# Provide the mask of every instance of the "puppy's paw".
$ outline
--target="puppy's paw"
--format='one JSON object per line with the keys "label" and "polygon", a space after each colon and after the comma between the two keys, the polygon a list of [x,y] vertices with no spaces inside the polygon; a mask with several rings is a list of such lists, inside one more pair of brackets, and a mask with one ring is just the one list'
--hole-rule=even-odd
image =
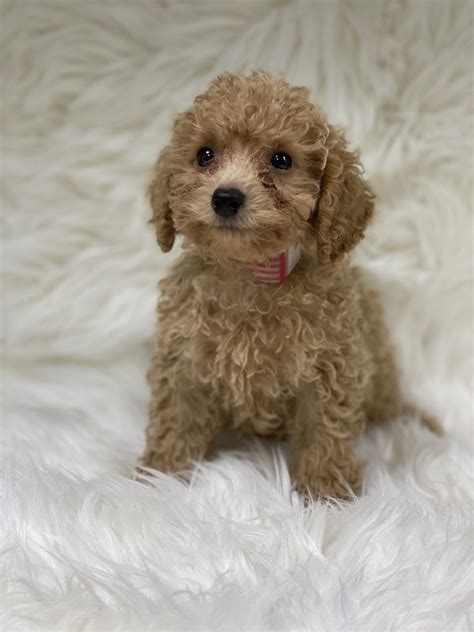
{"label": "puppy's paw", "polygon": [[348,480],[339,472],[322,476],[307,470],[299,470],[292,476],[295,489],[305,500],[306,504],[313,500],[319,500],[325,502],[330,502],[334,500],[353,500],[355,495],[359,494],[361,490],[361,470],[358,468],[351,472]]}
{"label": "puppy's paw", "polygon": [[144,468],[158,470],[165,473],[174,473],[186,469],[190,464],[189,458],[184,454],[178,454],[171,451],[162,450],[151,447],[147,447],[143,455],[138,461],[137,470],[142,473],[146,474],[146,469]]}

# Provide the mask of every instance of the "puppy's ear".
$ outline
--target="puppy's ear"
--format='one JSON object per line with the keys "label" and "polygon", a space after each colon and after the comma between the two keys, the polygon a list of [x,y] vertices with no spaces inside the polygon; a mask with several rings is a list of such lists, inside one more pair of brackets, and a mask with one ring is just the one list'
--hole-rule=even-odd
{"label": "puppy's ear", "polygon": [[155,170],[155,176],[149,188],[149,197],[153,213],[150,221],[154,224],[156,229],[157,241],[162,251],[166,252],[170,251],[173,245],[175,237],[175,229],[169,204],[169,180],[170,176],[168,164],[169,162],[169,147],[165,147],[162,151],[158,159]]}
{"label": "puppy's ear", "polygon": [[338,260],[349,251],[363,238],[365,230],[374,210],[374,197],[371,189],[363,177],[363,169],[359,161],[358,154],[347,149],[347,142],[342,131],[330,128],[326,143],[328,154],[322,177],[317,209],[316,224],[319,262],[324,266]]}

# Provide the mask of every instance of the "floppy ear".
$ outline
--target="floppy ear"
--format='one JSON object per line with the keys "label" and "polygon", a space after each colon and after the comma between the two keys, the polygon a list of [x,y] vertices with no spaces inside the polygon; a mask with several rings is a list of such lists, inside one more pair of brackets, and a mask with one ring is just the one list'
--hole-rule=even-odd
{"label": "floppy ear", "polygon": [[349,251],[363,238],[365,230],[374,210],[374,196],[370,187],[363,177],[363,169],[359,161],[358,153],[347,150],[347,142],[342,132],[331,127],[326,143],[328,154],[322,178],[317,210],[316,225],[318,248],[318,256],[320,264],[325,265],[336,261]]}
{"label": "floppy ear", "polygon": [[156,229],[157,241],[162,251],[166,252],[170,251],[173,245],[175,237],[175,229],[169,204],[169,179],[170,175],[168,169],[169,147],[165,147],[161,153],[158,159],[155,170],[155,176],[150,186],[149,191],[150,201],[153,213],[150,221],[154,224]]}

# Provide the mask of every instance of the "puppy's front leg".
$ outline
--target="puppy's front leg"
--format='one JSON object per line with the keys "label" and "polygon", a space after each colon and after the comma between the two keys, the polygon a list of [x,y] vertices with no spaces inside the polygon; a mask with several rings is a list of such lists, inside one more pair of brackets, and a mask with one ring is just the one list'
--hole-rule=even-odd
{"label": "puppy's front leg", "polygon": [[308,388],[301,396],[297,409],[297,416],[292,441],[292,477],[296,490],[303,494],[308,494],[312,497],[325,499],[332,498],[344,499],[350,498],[349,488],[356,493],[360,492],[362,468],[357,461],[354,451],[354,445],[364,426],[364,419],[360,406],[328,395],[328,389],[321,390]]}
{"label": "puppy's front leg", "polygon": [[201,385],[191,384],[184,379],[178,379],[175,372],[172,377],[161,377],[158,381],[154,380],[154,372],[153,367],[149,373],[149,380],[152,387],[152,397],[149,408],[149,423],[146,435],[146,448],[138,464],[166,472],[177,472],[190,466],[192,462],[201,459],[205,454],[221,426],[217,411],[211,405],[212,398],[205,387]]}

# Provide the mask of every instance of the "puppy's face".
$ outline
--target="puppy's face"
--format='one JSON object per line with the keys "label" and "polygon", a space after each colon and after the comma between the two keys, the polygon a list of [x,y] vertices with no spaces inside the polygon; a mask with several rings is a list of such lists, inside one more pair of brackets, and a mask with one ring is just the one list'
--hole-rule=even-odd
{"label": "puppy's face", "polygon": [[[342,236],[328,234],[329,224],[318,226],[321,201],[323,216],[327,207],[339,203],[344,194],[342,190],[332,192],[326,201],[320,200],[325,179],[342,182],[345,161],[350,171],[352,154],[346,151],[344,140],[338,153],[337,146],[340,137],[326,123],[323,114],[309,102],[307,89],[293,88],[281,79],[259,72],[248,78],[227,74],[218,78],[205,93],[197,97],[192,108],[177,118],[171,143],[161,154],[157,168],[157,175],[151,189],[151,197],[160,245],[166,250],[172,246],[175,231],[184,236],[184,247],[196,246],[203,256],[216,260],[262,261],[282,251],[295,242],[315,238],[320,231],[321,247],[331,259],[330,242]],[[330,173],[326,173],[331,152],[337,159]],[[352,169],[352,174],[363,183],[357,170]],[[360,199],[361,195],[352,185],[353,194]]]}

